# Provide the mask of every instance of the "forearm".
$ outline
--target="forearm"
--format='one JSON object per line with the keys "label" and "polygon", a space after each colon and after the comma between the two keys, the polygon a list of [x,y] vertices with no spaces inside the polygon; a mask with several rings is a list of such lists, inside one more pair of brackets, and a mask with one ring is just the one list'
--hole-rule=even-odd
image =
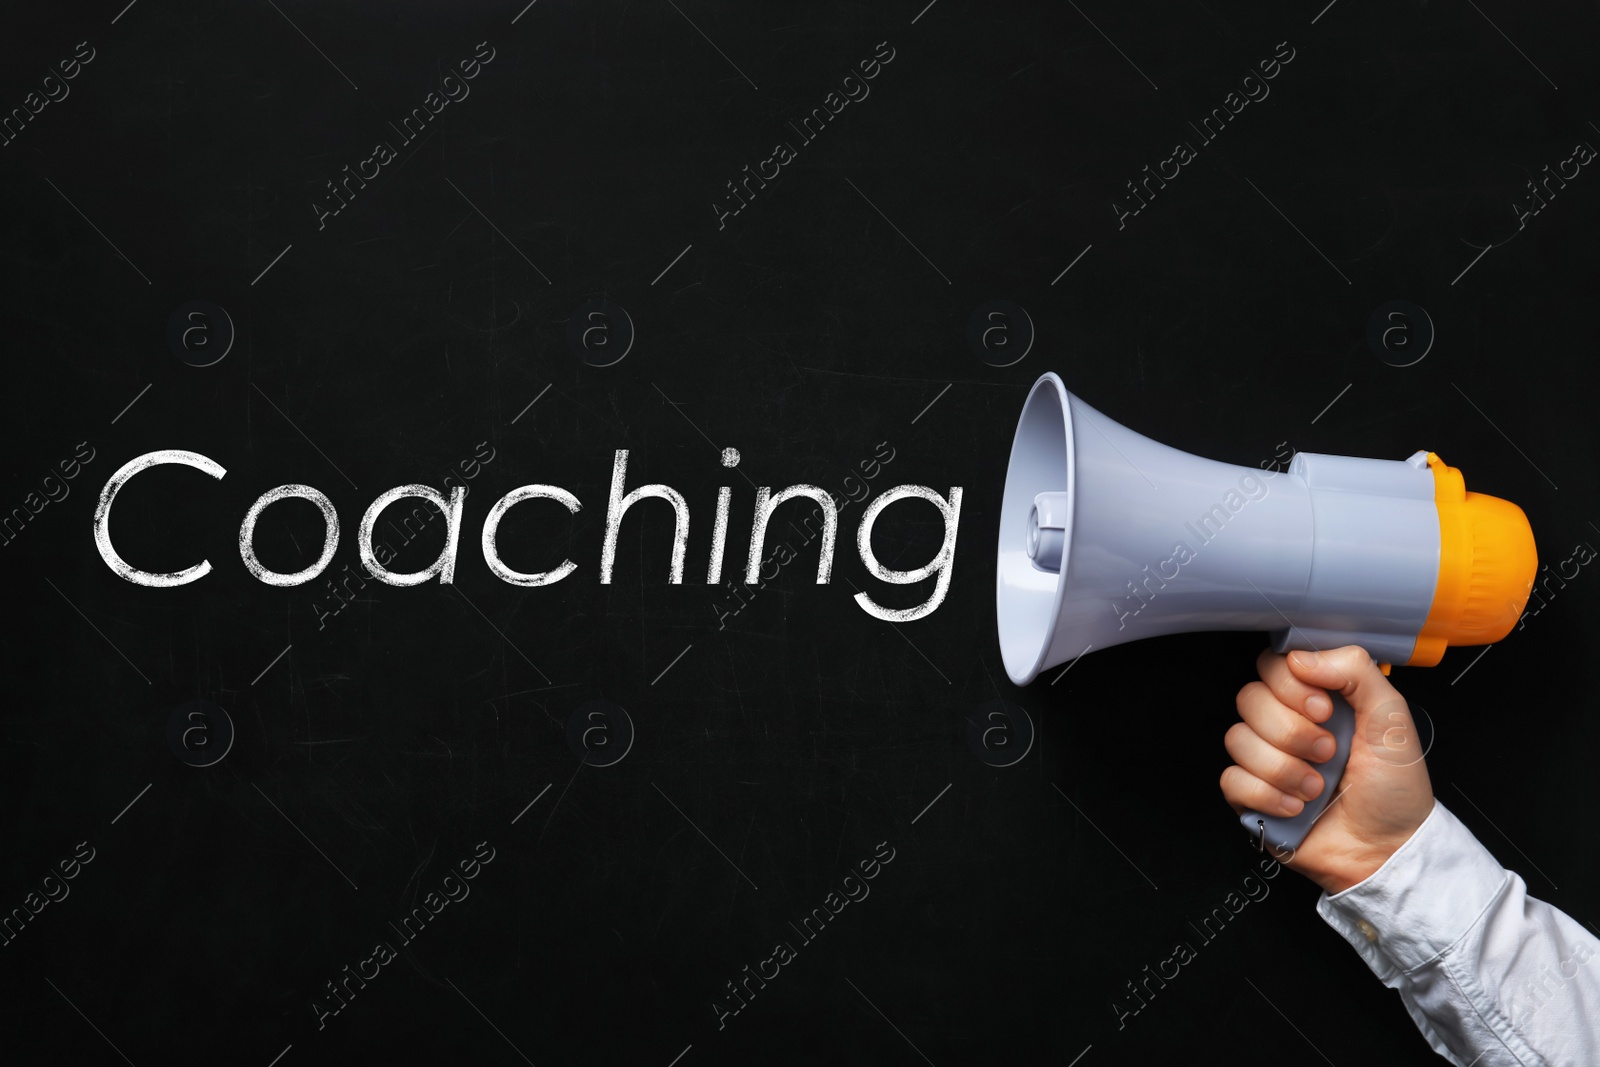
{"label": "forearm", "polygon": [[1319,898],[1318,913],[1347,939],[1385,984],[1399,991],[1408,1011],[1436,1051],[1461,1067],[1509,1065],[1592,1067],[1600,1056],[1600,941],[1560,910],[1528,896],[1522,878],[1504,869],[1444,805],[1438,803],[1417,832],[1372,876],[1343,892]]}

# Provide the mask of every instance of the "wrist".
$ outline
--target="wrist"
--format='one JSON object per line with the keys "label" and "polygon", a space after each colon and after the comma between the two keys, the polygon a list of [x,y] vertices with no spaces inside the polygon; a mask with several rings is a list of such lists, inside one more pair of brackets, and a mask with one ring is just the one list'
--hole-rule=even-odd
{"label": "wrist", "polygon": [[1374,875],[1414,833],[1416,826],[1402,832],[1364,839],[1347,833],[1342,840],[1317,849],[1312,857],[1300,856],[1294,866],[1331,896],[1346,891]]}

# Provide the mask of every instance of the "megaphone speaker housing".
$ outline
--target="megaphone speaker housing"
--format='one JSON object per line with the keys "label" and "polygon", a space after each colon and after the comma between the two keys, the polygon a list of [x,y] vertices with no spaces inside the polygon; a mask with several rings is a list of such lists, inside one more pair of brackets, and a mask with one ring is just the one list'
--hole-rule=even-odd
{"label": "megaphone speaker housing", "polygon": [[1057,375],[1048,372],[1034,384],[1020,417],[1008,465],[997,546],[996,620],[1005,669],[1014,683],[1026,686],[1042,671],[1088,652],[1152,636],[1203,630],[1267,630],[1276,651],[1361,645],[1380,663],[1434,665],[1448,645],[1490,643],[1508,634],[1526,602],[1537,564],[1531,530],[1521,509],[1499,498],[1466,492],[1459,472],[1428,451],[1397,461],[1297,452],[1286,471],[1250,468],[1199,457],[1154,441],[1105,416],[1069,392]]}

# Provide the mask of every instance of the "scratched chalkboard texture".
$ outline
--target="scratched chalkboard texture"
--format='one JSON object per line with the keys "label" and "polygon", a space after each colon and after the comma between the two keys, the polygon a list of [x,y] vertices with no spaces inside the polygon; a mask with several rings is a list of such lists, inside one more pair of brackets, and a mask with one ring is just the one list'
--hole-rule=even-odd
{"label": "scratched chalkboard texture", "polygon": [[[1200,632],[1098,650],[1020,690],[1006,679],[993,620],[996,531],[1010,441],[1027,387],[1045,370],[1123,425],[1195,454],[1267,470],[1300,450],[1398,459],[1428,448],[1528,513],[1550,580],[1510,638],[1393,677],[1430,723],[1435,791],[1540,898],[1600,922],[1595,818],[1596,443],[1597,12],[1592,4],[1304,2],[738,4],[700,0],[318,3],[300,0],[12,5],[0,22],[0,281],[6,357],[0,550],[7,604],[0,776],[0,1059],[16,1064],[713,1063],[1405,1064],[1435,1062],[1396,998],[1314,914],[1315,887],[1285,872],[1223,923],[1200,928],[1257,866],[1216,781],[1262,634]],[[162,450],[191,454],[132,474],[117,492],[108,545],[140,572],[210,572],[164,588],[127,580],[95,539],[96,501],[124,464]],[[814,498],[779,502],[746,582],[757,492],[802,485],[838,503],[832,551]],[[665,485],[629,508],[608,553],[606,511],[621,450],[624,491]],[[864,558],[857,535],[872,503],[908,484],[938,495],[882,506]],[[954,537],[943,572],[903,586],[881,576],[925,568]],[[1159,987],[1148,978],[1181,942],[1193,956]],[[921,618],[887,622],[855,599],[900,612],[937,599]],[[492,516],[499,498],[528,484],[545,488]],[[689,518],[677,565],[675,491]]]}

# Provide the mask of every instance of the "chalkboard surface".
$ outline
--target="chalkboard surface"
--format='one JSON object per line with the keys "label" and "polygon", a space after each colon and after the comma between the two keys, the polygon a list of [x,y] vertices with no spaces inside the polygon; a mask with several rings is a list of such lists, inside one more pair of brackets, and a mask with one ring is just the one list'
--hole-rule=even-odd
{"label": "chalkboard surface", "polygon": [[[1257,867],[1217,784],[1236,691],[1252,677],[1262,634],[1194,633],[1098,650],[1019,689],[1001,667],[994,616],[996,530],[1010,441],[1026,390],[1046,370],[1111,419],[1187,452],[1265,470],[1297,450],[1398,459],[1428,448],[1529,515],[1550,580],[1506,641],[1393,677],[1431,725],[1435,792],[1538,895],[1588,923],[1600,920],[1593,806],[1594,699],[1596,490],[1594,236],[1600,215],[1593,5],[1307,3],[732,5],[679,0],[444,4],[116,0],[11,11],[0,39],[5,338],[3,554],[9,611],[2,755],[5,1060],[18,1063],[1077,1063],[1434,1063],[1399,1001],[1314,914],[1315,887],[1287,873],[1222,925],[1196,929]],[[95,540],[96,501],[126,463],[175,449],[118,489],[108,543],[131,568],[207,574],[161,588],[120,577]],[[815,498],[778,502],[746,582],[758,490],[812,485],[838,508],[831,549]],[[1131,990],[1181,942],[1195,955],[1138,1010]],[[624,451],[621,493],[652,485],[607,542],[607,508]],[[873,503],[908,484],[938,495],[882,505],[865,555],[857,535]],[[527,484],[551,487],[504,509],[490,557],[482,537],[496,500]],[[884,579],[934,562],[952,537],[947,565],[906,586]],[[363,541],[379,566],[423,580],[391,586],[362,564]],[[425,494],[394,500],[365,531],[363,515],[394,487]]]}

